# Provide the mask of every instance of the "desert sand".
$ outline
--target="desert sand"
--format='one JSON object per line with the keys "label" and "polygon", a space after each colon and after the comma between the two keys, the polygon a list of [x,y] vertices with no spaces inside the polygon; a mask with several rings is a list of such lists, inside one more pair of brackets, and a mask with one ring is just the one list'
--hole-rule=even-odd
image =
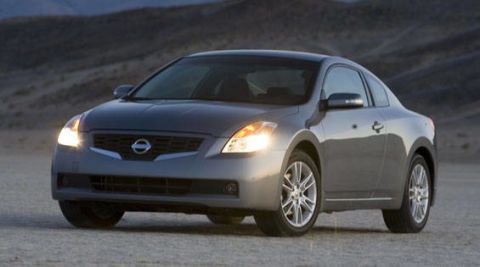
{"label": "desert sand", "polygon": [[209,223],[205,216],[195,215],[152,213],[127,213],[117,227],[111,230],[86,230],[76,229],[69,225],[62,216],[57,204],[50,196],[50,153],[38,151],[28,153],[24,151],[7,153],[3,149],[0,159],[0,265],[46,265],[51,266],[128,265],[151,266],[187,265],[232,266],[265,264],[279,266],[304,265],[365,265],[478,266],[480,257],[480,180],[478,174],[480,170],[479,165],[442,163],[440,167],[440,176],[437,204],[432,208],[430,219],[424,231],[418,234],[391,234],[384,225],[380,211],[354,211],[320,215],[314,229],[305,236],[297,238],[273,238],[264,236],[256,227],[251,216],[240,226],[220,226]]}

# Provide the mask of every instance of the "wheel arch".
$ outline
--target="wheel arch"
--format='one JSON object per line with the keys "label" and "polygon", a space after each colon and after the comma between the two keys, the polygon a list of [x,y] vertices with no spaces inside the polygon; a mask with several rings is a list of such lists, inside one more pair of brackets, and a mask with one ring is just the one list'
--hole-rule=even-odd
{"label": "wheel arch", "polygon": [[294,136],[290,142],[290,144],[287,149],[282,167],[285,167],[281,170],[284,170],[287,164],[292,152],[296,149],[300,149],[307,153],[315,162],[320,173],[323,168],[324,164],[323,163],[323,159],[320,152],[322,146],[315,134],[308,130],[302,130]]}
{"label": "wheel arch", "polygon": [[407,175],[404,176],[407,177],[409,168],[412,160],[415,155],[419,155],[423,157],[427,164],[431,178],[432,188],[432,194],[431,205],[433,206],[435,202],[436,198],[436,194],[438,181],[438,172],[437,168],[438,168],[437,164],[436,151],[434,144],[426,138],[419,138],[412,146],[408,158]]}
{"label": "wheel arch", "polygon": [[[288,166],[287,165],[293,151],[297,149],[300,149],[309,155],[313,159],[320,174],[319,178],[321,183],[320,204],[320,209],[322,210],[324,206],[324,189],[324,180],[322,176],[322,171],[324,167],[324,159],[321,154],[322,148],[322,143],[318,139],[315,134],[308,130],[304,129],[296,134],[291,140],[283,160],[281,173],[283,174]],[[279,178],[278,189],[278,194],[281,193],[281,181]],[[280,196],[278,195],[277,197],[279,200]]]}
{"label": "wheel arch", "polygon": [[296,145],[293,150],[301,150],[308,154],[314,161],[319,171],[321,170],[320,161],[320,157],[316,147],[314,145],[311,141],[307,140],[302,140],[304,141],[301,141],[297,144]]}

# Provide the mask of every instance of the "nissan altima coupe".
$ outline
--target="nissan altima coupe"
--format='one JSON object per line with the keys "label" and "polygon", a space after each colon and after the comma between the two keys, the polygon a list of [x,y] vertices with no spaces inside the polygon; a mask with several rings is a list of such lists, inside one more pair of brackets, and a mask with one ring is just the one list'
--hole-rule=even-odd
{"label": "nissan altima coupe", "polygon": [[237,50],[198,53],[181,58],[162,68],[137,86],[123,85],[114,90],[115,99],[71,118],[60,132],[52,163],[52,193],[66,219],[75,227],[96,228],[112,227],[120,221],[124,213],[132,211],[179,212],[190,214],[205,214],[214,224],[239,224],[245,216],[253,216],[258,226],[265,234],[275,236],[303,235],[313,226],[319,213],[361,209],[381,209],[387,227],[394,233],[412,233],[421,231],[426,224],[435,195],[437,170],[435,132],[432,120],[405,108],[384,83],[364,67],[346,59],[315,54],[284,51]]}

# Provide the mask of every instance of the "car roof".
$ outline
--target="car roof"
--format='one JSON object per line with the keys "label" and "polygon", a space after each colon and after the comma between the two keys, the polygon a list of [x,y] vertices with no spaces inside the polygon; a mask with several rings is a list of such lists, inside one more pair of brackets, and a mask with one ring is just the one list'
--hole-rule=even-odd
{"label": "car roof", "polygon": [[332,56],[314,53],[294,51],[282,50],[271,50],[249,49],[243,49],[239,50],[218,50],[201,52],[195,53],[185,57],[217,56],[253,56],[276,57],[289,59],[293,59],[310,61],[314,62],[321,63],[325,62],[328,66],[335,64],[345,64],[356,68],[359,70],[369,74],[381,81],[387,90],[389,97],[390,101],[390,105],[398,105],[403,106],[400,102],[387,86],[374,74],[364,67],[357,63],[348,59],[338,56]]}
{"label": "car roof", "polygon": [[293,51],[279,50],[219,50],[215,51],[210,51],[195,53],[186,57],[209,56],[255,56],[274,57],[304,60],[319,62],[325,59],[331,57],[329,56],[320,54],[304,52]]}

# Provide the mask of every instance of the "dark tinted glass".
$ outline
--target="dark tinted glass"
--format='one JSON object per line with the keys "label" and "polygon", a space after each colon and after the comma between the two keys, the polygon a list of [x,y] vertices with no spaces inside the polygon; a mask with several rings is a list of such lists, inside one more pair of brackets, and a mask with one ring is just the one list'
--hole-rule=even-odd
{"label": "dark tinted glass", "polygon": [[154,76],[144,84],[140,88],[132,97],[136,98],[159,99],[193,99],[270,104],[290,105],[304,103],[309,97],[317,74],[318,64],[314,62],[289,59],[264,57],[228,56],[207,56],[186,58],[165,69]]}
{"label": "dark tinted glass", "polygon": [[372,94],[375,106],[380,107],[389,105],[388,99],[384,86],[378,81],[372,77],[366,74],[366,78],[369,85],[370,90]]}
{"label": "dark tinted glass", "polygon": [[326,98],[333,94],[338,93],[352,93],[359,94],[362,98],[364,102],[364,106],[368,106],[368,101],[366,93],[360,74],[356,71],[348,68],[340,67],[335,67],[327,73],[326,79],[324,83],[324,89]]}

